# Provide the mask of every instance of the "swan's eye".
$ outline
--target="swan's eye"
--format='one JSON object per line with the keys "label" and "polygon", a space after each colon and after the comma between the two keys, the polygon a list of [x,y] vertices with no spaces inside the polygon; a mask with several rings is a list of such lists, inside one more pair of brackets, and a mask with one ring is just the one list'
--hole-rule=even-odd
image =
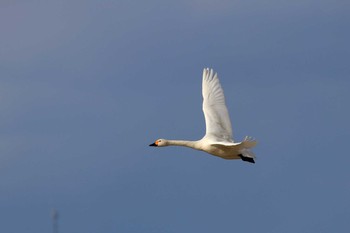
{"label": "swan's eye", "polygon": [[160,140],[158,140],[158,143],[162,141]]}

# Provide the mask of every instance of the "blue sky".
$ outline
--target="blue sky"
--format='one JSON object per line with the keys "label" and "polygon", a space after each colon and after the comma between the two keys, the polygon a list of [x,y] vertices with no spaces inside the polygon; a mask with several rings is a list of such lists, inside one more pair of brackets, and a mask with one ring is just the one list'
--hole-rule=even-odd
{"label": "blue sky", "polygon": [[[151,1],[74,0],[68,1],[19,0],[0,2],[0,127],[0,232],[21,232],[25,233],[50,232],[52,227],[50,214],[53,207],[59,211],[59,231],[67,233],[88,232],[170,232],[294,232],[350,232],[350,179],[348,143],[350,136],[350,91],[350,45],[350,4],[346,1],[305,0],[287,1],[211,1],[207,0]],[[204,120],[201,108],[201,75],[203,67],[213,67],[218,73],[224,90],[236,141],[247,135],[255,137],[260,143],[254,150],[258,157],[254,165],[238,161],[223,160],[191,149],[172,147],[155,149],[147,146],[158,138],[199,140],[204,134]]]}

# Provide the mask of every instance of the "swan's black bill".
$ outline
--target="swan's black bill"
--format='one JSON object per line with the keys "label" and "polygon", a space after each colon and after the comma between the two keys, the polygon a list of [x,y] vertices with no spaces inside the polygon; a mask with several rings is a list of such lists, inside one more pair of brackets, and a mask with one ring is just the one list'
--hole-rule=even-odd
{"label": "swan's black bill", "polygon": [[148,146],[156,146],[154,147],[158,146],[154,143],[153,143]]}

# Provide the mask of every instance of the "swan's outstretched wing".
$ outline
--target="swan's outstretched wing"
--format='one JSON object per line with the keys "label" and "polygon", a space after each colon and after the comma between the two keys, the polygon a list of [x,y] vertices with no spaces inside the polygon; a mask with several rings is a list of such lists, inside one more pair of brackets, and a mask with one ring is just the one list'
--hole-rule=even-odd
{"label": "swan's outstretched wing", "polygon": [[231,124],[228,111],[226,107],[224,94],[216,72],[214,75],[214,71],[207,68],[203,70],[202,92],[203,98],[203,110],[205,118],[206,126],[206,133],[205,138],[214,143],[216,142],[219,143],[228,144],[233,143],[232,135],[232,131]]}

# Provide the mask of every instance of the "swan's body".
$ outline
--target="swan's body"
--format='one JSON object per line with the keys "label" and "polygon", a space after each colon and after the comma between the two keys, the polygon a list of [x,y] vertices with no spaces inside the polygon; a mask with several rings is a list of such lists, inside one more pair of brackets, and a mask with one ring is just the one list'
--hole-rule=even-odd
{"label": "swan's body", "polygon": [[231,124],[227,108],[225,102],[224,94],[219,81],[217,74],[207,68],[203,72],[202,92],[203,98],[203,109],[206,125],[206,134],[201,140],[195,141],[173,140],[159,139],[149,146],[155,146],[159,147],[166,146],[183,146],[192,148],[198,150],[204,151],[210,154],[226,159],[241,159],[249,162],[254,163],[255,154],[249,149],[256,145],[256,141],[251,139],[250,137],[246,137],[242,142],[235,142],[233,141]]}

